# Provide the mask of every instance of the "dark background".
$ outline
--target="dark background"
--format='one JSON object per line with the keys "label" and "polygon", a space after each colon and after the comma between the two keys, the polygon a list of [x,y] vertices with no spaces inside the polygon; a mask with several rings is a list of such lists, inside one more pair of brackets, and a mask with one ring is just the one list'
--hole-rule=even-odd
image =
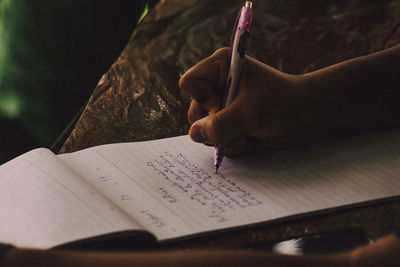
{"label": "dark background", "polygon": [[57,151],[56,141],[60,144],[68,133],[68,126],[79,114],[102,75],[116,59],[128,41],[141,16],[155,5],[157,1],[95,0],[0,0],[0,164],[35,147],[47,147]]}

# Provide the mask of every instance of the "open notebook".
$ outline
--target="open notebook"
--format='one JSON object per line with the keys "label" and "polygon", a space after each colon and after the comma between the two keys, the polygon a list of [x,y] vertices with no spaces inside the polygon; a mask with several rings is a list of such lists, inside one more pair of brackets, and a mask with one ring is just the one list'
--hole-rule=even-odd
{"label": "open notebook", "polygon": [[35,149],[0,166],[0,241],[26,247],[46,248],[81,239],[128,230],[144,230],[150,232],[159,242],[206,232],[278,220],[343,207],[399,197],[400,193],[400,130],[389,132],[352,137],[299,147],[232,159],[226,158],[217,175],[213,171],[213,148],[194,143],[186,136],[143,142],[111,144],[94,147],[73,153],[56,155],[46,149]]}

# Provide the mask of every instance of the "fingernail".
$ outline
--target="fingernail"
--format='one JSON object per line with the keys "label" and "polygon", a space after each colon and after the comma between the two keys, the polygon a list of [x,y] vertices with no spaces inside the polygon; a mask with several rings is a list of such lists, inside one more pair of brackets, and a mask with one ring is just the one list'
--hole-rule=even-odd
{"label": "fingernail", "polygon": [[202,143],[206,141],[207,139],[205,132],[203,128],[204,127],[202,127],[198,125],[193,125],[190,131],[190,135],[191,139],[195,142],[199,142]]}

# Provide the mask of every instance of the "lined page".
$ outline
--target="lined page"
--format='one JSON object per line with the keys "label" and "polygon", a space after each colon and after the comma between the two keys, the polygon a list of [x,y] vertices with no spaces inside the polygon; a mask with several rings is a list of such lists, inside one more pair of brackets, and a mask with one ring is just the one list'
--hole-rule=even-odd
{"label": "lined page", "polygon": [[233,159],[226,158],[217,174],[214,173],[213,158],[213,148],[194,143],[186,136],[144,142],[104,145],[69,154],[59,155],[65,162],[86,178],[89,183],[161,240],[230,227],[262,222],[349,205],[358,204],[368,201],[400,196],[400,130],[385,133],[354,137],[290,149]]}
{"label": "lined page", "polygon": [[23,247],[45,248],[80,239],[123,230],[139,228],[130,218],[81,179],[50,151],[46,149],[36,149],[0,166],[0,243],[9,243]]}

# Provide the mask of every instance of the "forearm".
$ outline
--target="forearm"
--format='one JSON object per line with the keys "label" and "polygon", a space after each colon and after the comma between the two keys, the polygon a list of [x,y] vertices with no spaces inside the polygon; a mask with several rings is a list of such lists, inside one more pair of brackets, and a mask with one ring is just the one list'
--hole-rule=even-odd
{"label": "forearm", "polygon": [[349,258],[350,256],[351,267],[361,266],[364,267],[377,267],[381,266],[390,267],[395,267],[399,266],[400,260],[400,235],[391,234],[376,241],[376,243],[356,249],[350,253]]}
{"label": "forearm", "polygon": [[358,131],[381,128],[400,126],[400,45],[380,52],[346,61],[317,71],[302,75],[304,90],[311,90],[308,92],[309,100],[309,106],[315,111],[318,123],[322,131],[321,135],[328,135],[332,133],[352,131]]}
{"label": "forearm", "polygon": [[203,250],[181,252],[177,251],[163,252],[132,253],[92,252],[78,252],[57,250],[43,251],[45,250],[16,249],[10,250],[5,256],[0,266],[4,267],[19,266],[17,267],[32,266],[39,266],[43,267],[50,266],[72,266],[76,267],[83,266],[87,267],[94,266],[98,267],[109,266],[133,266],[137,267],[154,266],[166,267],[169,266],[227,266],[231,267],[236,266],[281,266],[292,267],[297,266],[320,267],[377,267],[381,266],[392,267],[397,266],[400,261],[400,238],[393,234],[379,240],[374,244],[362,247],[348,253],[339,254],[323,255],[292,256],[248,251],[232,250]]}
{"label": "forearm", "polygon": [[76,267],[83,266],[87,267],[94,266],[98,267],[107,266],[133,266],[137,267],[152,266],[189,266],[193,267],[200,266],[227,266],[231,267],[238,266],[284,266],[288,267],[301,266],[317,267],[320,266],[326,267],[349,266],[349,258],[346,254],[327,256],[290,256],[267,253],[261,253],[246,251],[226,251],[222,250],[210,251],[176,252],[128,253],[108,253],[53,251],[23,250],[11,250],[3,262],[4,267],[16,266],[20,267],[27,266],[72,266]]}

